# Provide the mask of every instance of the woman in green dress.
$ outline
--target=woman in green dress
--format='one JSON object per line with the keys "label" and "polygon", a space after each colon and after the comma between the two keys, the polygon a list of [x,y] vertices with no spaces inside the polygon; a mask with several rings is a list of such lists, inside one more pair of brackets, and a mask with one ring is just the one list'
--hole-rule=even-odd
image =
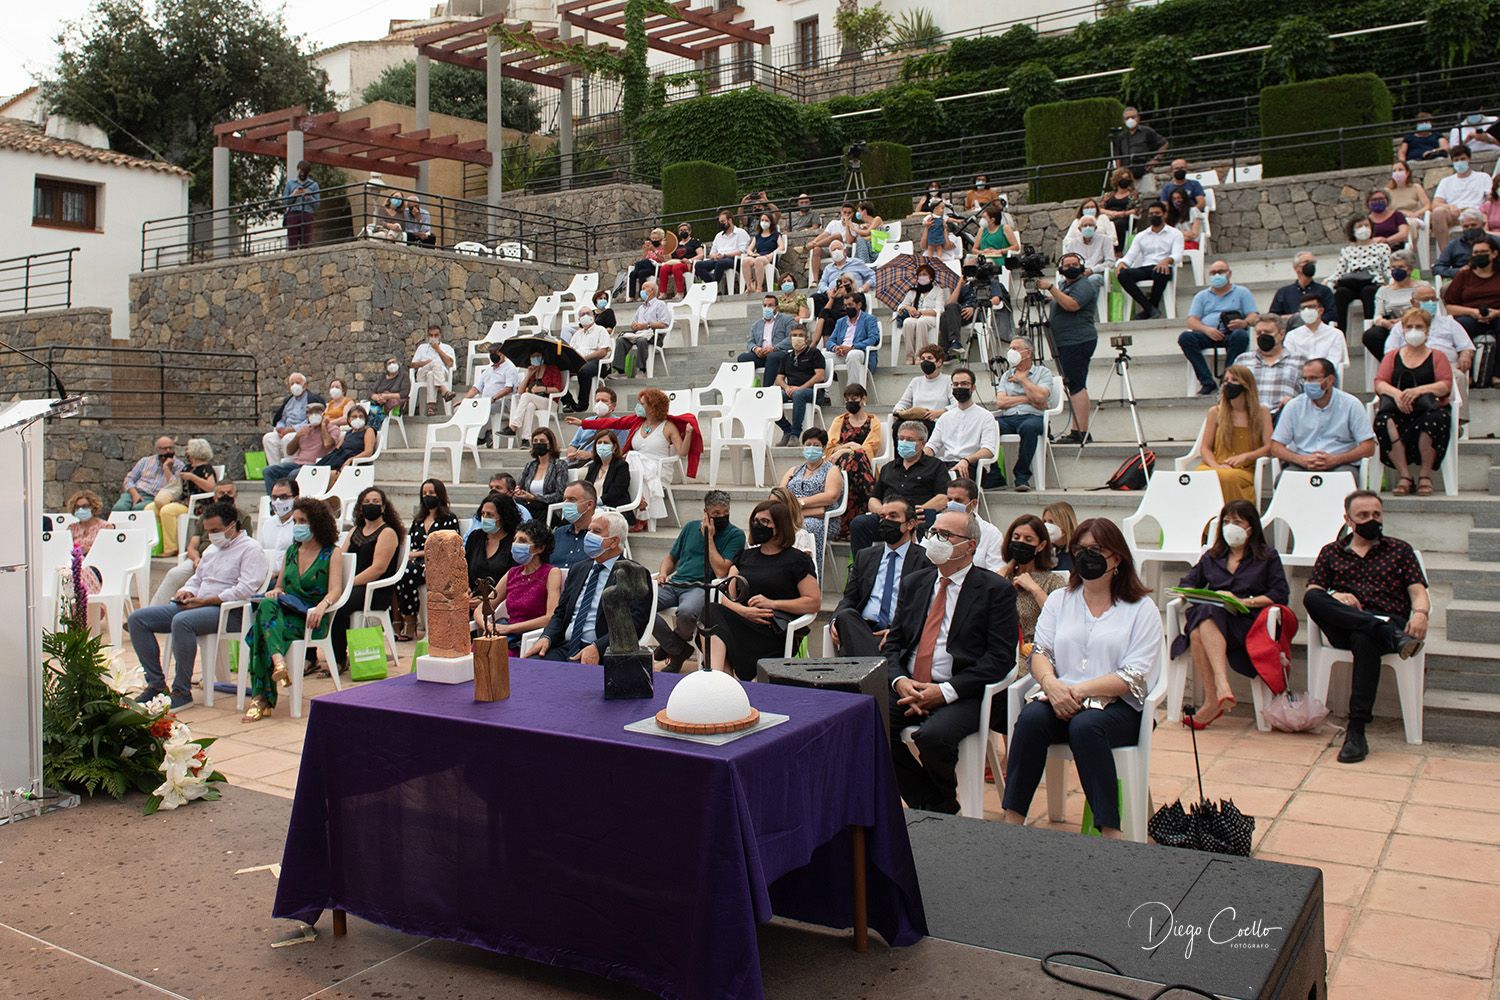
{"label": "woman in green dress", "polygon": [[[320,501],[301,497],[294,504],[291,516],[293,523],[293,543],[288,549],[277,583],[256,606],[255,621],[247,636],[251,701],[242,721],[249,724],[273,716],[278,687],[291,685],[285,655],[294,641],[302,639],[306,625],[313,626],[315,639],[325,636],[332,617],[328,614],[329,597],[342,591],[341,566],[335,558],[338,541],[338,528],[328,508]],[[277,599],[284,594],[308,609],[305,615]]]}

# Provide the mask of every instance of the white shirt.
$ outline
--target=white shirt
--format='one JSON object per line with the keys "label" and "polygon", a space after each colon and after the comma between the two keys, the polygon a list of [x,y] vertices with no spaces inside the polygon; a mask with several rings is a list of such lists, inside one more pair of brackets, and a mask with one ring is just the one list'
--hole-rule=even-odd
{"label": "white shirt", "polygon": [[852,222],[847,224],[839,218],[831,221],[824,226],[823,233],[836,238],[847,244],[851,243],[856,237]]}
{"label": "white shirt", "polygon": [[1455,173],[1443,178],[1438,184],[1433,196],[1434,200],[1441,199],[1450,205],[1462,208],[1479,207],[1485,196],[1489,193],[1492,181],[1491,176],[1484,172],[1471,169],[1467,175],[1461,176]]}
{"label": "white shirt", "polygon": [[1286,334],[1283,346],[1288,353],[1305,360],[1317,358],[1327,359],[1340,369],[1348,366],[1349,358],[1345,334],[1332,324],[1320,323],[1315,331],[1304,325],[1293,329]]}
{"label": "white shirt", "polygon": [[1500,118],[1486,115],[1478,126],[1468,124],[1467,119],[1459,126],[1450,130],[1448,137],[1450,148],[1460,144],[1469,146],[1471,150],[1481,151],[1495,149],[1495,145],[1486,138],[1492,127]]}
{"label": "white shirt", "polygon": [[507,388],[513,389],[519,384],[520,370],[507,358],[503,358],[498,365],[493,364],[480,367],[476,372],[474,384],[478,397],[492,398],[498,393]]}
{"label": "white shirt", "polygon": [[1125,267],[1153,266],[1168,257],[1174,265],[1180,265],[1184,249],[1184,241],[1181,232],[1173,226],[1164,225],[1159,233],[1148,225],[1136,232],[1132,244],[1120,260]]}
{"label": "white shirt", "polygon": [[570,345],[581,355],[585,356],[601,349],[611,349],[613,345],[613,338],[608,331],[596,324],[584,328],[579,326],[574,334]]}
{"label": "white shirt", "polygon": [[770,319],[764,320],[762,326],[762,347],[769,347],[773,346],[773,333],[775,325],[775,315]]}
{"label": "white shirt", "polygon": [[[953,672],[953,659],[947,648],[947,639],[961,589],[971,566],[966,566],[948,578],[950,582],[945,593],[945,611],[935,641],[933,655],[931,681],[938,684],[946,703],[952,703],[958,700],[958,695],[950,682]],[[933,581],[932,597],[935,598],[942,574]],[[915,650],[906,666],[909,675],[914,665],[916,655]],[[931,610],[930,599],[922,621]]]}
{"label": "white shirt", "polygon": [[999,528],[976,515],[980,530],[980,538],[977,545],[973,563],[981,569],[998,572],[1004,565],[1002,550],[1002,534]]}
{"label": "white shirt", "polygon": [[285,552],[293,543],[293,535],[294,523],[289,514],[285,521],[273,513],[258,524],[256,536],[259,543],[268,554],[273,554],[277,564],[281,563]]}
{"label": "white shirt", "polygon": [[956,405],[951,396],[951,377],[940,372],[932,378],[920,375],[912,379],[895,408],[895,412],[904,412],[913,408],[920,408],[932,410],[943,409]]}
{"label": "white shirt", "polygon": [[945,410],[937,420],[927,445],[934,455],[945,462],[951,463],[967,457],[982,448],[987,449],[992,457],[998,453],[998,424],[992,412],[972,401],[966,409],[956,405]]}
{"label": "white shirt", "polygon": [[1159,672],[1162,637],[1162,618],[1150,596],[1131,603],[1114,602],[1098,619],[1089,614],[1081,585],[1077,590],[1057,589],[1049,595],[1039,616],[1035,633],[1036,648],[1049,653],[1057,678],[1069,685],[1112,674],[1120,674],[1131,687],[1121,698],[1139,711]]}
{"label": "white shirt", "polygon": [[730,232],[721,231],[713,240],[711,246],[711,253],[728,254],[734,254],[743,253],[750,245],[750,238],[747,232],[739,227],[734,227]]}
{"label": "white shirt", "polygon": [[197,597],[217,597],[225,602],[246,599],[261,590],[266,580],[268,565],[266,554],[261,545],[247,533],[239,532],[235,538],[222,544],[211,544],[203,554],[195,572],[182,588]]}
{"label": "white shirt", "polygon": [[[1452,365],[1457,363],[1459,352],[1476,349],[1473,342],[1462,326],[1452,317],[1445,314],[1430,317],[1427,345],[1433,349],[1443,353]],[[1399,320],[1392,328],[1384,346],[1384,351],[1388,353],[1404,346],[1404,329]]]}
{"label": "white shirt", "polygon": [[428,361],[435,362],[444,368],[451,368],[455,357],[451,347],[444,343],[440,345],[446,357],[440,355],[438,350],[428,340],[424,340],[417,348],[413,357],[413,362]]}

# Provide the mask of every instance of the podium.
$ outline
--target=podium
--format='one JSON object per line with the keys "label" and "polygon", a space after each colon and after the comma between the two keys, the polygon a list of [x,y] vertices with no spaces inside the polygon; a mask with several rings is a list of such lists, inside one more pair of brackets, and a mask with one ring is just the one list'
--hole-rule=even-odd
{"label": "podium", "polygon": [[42,564],[41,529],[44,512],[42,477],[44,467],[43,420],[50,416],[64,416],[76,411],[80,398],[23,400],[0,407],[0,467],[11,470],[6,479],[11,485],[0,489],[0,605],[17,613],[0,632],[0,824],[65,803],[57,799],[42,799],[42,699],[43,683],[41,583],[46,567]]}

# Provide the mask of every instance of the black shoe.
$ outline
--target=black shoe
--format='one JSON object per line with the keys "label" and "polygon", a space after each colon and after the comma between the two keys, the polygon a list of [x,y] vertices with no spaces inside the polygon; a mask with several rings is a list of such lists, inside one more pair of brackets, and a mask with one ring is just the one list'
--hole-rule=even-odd
{"label": "black shoe", "polygon": [[1201,385],[1197,393],[1198,396],[1210,396],[1218,394],[1218,389],[1216,386],[1209,384]]}
{"label": "black shoe", "polygon": [[192,707],[194,703],[191,694],[181,694],[173,693],[170,697],[170,706],[173,711],[176,711]]}
{"label": "black shoe", "polygon": [[142,704],[150,701],[159,695],[167,693],[165,686],[148,686],[139,694],[134,699],[135,703]]}
{"label": "black shoe", "polygon": [[1351,723],[1346,733],[1344,742],[1336,759],[1341,763],[1351,764],[1363,761],[1368,756],[1368,748],[1362,725]]}
{"label": "black shoe", "polygon": [[789,447],[794,446],[797,442],[797,436],[791,432],[784,432],[782,437],[776,447]]}
{"label": "black shoe", "polygon": [[1396,646],[1396,651],[1402,659],[1409,659],[1418,654],[1424,645],[1423,641],[1401,631],[1397,637]]}
{"label": "black shoe", "polygon": [[1081,431],[1075,428],[1067,433],[1056,438],[1054,438],[1052,443],[1066,445],[1081,445],[1092,443],[1091,435],[1087,432]]}
{"label": "black shoe", "polygon": [[498,432],[500,434],[504,436],[516,436],[516,431],[507,425],[501,427]]}

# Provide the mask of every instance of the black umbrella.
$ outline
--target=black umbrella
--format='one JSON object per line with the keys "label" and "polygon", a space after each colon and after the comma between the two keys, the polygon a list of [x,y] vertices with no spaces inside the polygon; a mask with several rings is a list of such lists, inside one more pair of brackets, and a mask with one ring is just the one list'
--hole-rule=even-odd
{"label": "black umbrella", "polygon": [[557,338],[544,337],[517,337],[501,342],[499,346],[506,357],[521,368],[530,367],[532,356],[541,355],[543,363],[555,365],[567,371],[577,373],[586,363],[578,352]]}
{"label": "black umbrella", "polygon": [[[1148,823],[1148,833],[1160,845],[1246,857],[1250,856],[1255,819],[1240,812],[1231,799],[1222,799],[1217,802],[1208,801],[1204,795],[1196,743],[1196,732],[1192,731],[1194,757],[1200,795],[1198,802],[1185,809],[1180,799],[1157,810]],[[1196,710],[1191,706],[1183,706],[1183,712],[1186,716]]]}

